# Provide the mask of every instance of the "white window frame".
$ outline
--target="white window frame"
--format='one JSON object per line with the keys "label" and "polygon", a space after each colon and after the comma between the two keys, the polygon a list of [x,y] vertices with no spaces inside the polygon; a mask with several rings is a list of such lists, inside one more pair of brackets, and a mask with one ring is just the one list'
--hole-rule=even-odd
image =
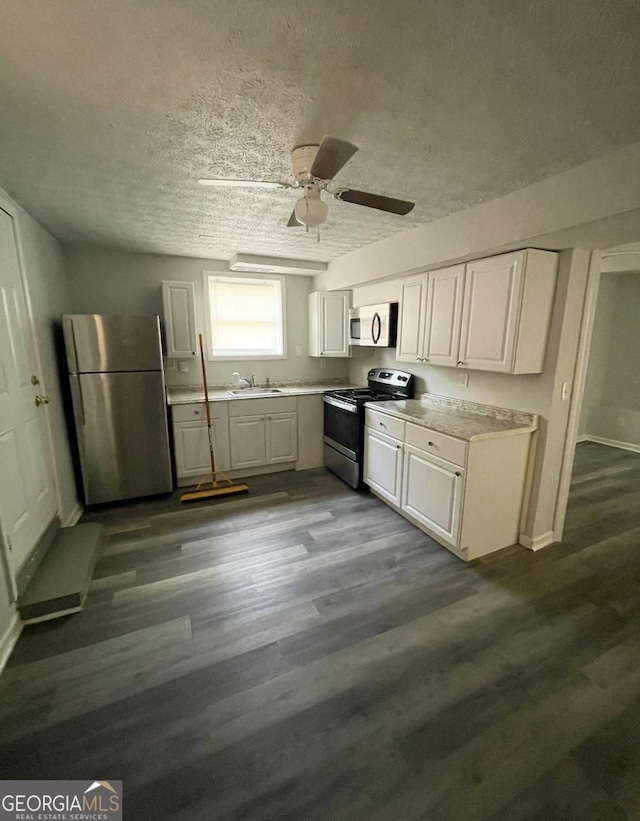
{"label": "white window frame", "polygon": [[[279,360],[288,358],[287,339],[286,284],[286,278],[280,275],[264,274],[254,274],[242,272],[225,272],[205,270],[203,274],[203,290],[206,324],[207,358],[210,362],[254,360]],[[212,338],[212,322],[210,306],[209,287],[210,279],[251,280],[258,280],[262,281],[275,280],[280,282],[281,303],[282,343],[282,354],[262,354],[258,353],[222,355],[215,355],[213,351]]]}

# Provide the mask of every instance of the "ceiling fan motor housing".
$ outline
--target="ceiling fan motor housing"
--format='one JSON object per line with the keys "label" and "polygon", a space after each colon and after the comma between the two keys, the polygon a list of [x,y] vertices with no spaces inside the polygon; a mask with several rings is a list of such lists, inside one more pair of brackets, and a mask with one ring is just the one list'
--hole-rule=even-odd
{"label": "ceiling fan motor housing", "polygon": [[302,184],[311,180],[310,170],[318,151],[319,145],[306,145],[297,147],[293,150],[291,156],[294,176],[297,182]]}

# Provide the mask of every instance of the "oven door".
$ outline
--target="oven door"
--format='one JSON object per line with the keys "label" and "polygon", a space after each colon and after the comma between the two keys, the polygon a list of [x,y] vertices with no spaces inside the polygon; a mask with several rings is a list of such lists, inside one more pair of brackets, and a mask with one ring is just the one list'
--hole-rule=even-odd
{"label": "oven door", "polygon": [[360,461],[362,449],[363,432],[362,415],[358,406],[335,397],[324,395],[324,442],[353,461]]}

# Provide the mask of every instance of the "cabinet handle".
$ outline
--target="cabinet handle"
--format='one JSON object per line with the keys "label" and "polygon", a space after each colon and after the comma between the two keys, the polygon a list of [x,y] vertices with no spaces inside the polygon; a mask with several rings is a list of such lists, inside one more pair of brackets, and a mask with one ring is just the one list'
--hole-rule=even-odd
{"label": "cabinet handle", "polygon": [[272,419],[270,418],[272,417],[268,416],[265,418],[270,421]]}
{"label": "cabinet handle", "polygon": [[455,476],[459,477],[461,476],[461,472],[460,471],[456,471],[455,474]]}
{"label": "cabinet handle", "polygon": [[435,447],[434,442],[430,441],[429,440],[428,445],[431,447]]}
{"label": "cabinet handle", "polygon": [[399,450],[401,449],[402,445],[399,444],[395,447]]}
{"label": "cabinet handle", "polygon": [[429,358],[427,357],[422,361],[428,362],[429,360]]}
{"label": "cabinet handle", "polygon": [[384,428],[386,428],[385,422],[384,424],[382,421],[379,421],[379,425]]}
{"label": "cabinet handle", "polygon": [[196,411],[198,410],[194,411],[195,416],[196,415],[199,415],[200,413],[200,411]]}
{"label": "cabinet handle", "polygon": [[416,361],[420,362],[422,360],[418,357],[417,356]]}
{"label": "cabinet handle", "polygon": [[458,366],[460,366],[464,365],[464,361],[458,361]]}

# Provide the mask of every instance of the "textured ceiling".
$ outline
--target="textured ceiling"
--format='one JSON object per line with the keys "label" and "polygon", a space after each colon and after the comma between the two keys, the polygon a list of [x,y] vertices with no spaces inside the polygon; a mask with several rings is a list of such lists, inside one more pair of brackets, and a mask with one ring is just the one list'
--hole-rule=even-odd
{"label": "textured ceiling", "polygon": [[[639,140],[640,22],[637,0],[418,0],[411,2],[324,0],[3,0],[0,29],[0,184],[63,242],[194,256],[227,257],[238,251],[327,260],[376,240],[502,194]],[[289,152],[296,143],[318,141],[326,132],[355,142],[361,150],[339,176],[339,183],[417,201],[416,210],[404,218],[334,201],[319,245],[311,234],[284,227],[296,198],[292,191],[200,188],[195,181],[202,176],[289,178]]]}

